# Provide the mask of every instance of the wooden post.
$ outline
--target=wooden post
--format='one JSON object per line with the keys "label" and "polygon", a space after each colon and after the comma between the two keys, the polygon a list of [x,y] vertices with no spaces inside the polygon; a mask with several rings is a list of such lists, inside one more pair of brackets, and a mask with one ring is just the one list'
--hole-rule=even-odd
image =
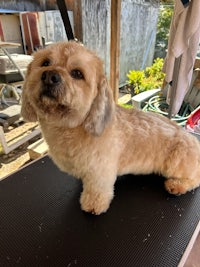
{"label": "wooden post", "polygon": [[120,46],[120,35],[121,7],[121,0],[111,0],[111,32],[110,51],[110,85],[113,91],[114,99],[117,103],[118,99],[119,81],[119,66]]}
{"label": "wooden post", "polygon": [[74,20],[74,32],[75,38],[79,39],[77,40],[83,42],[83,38],[82,21],[82,11],[81,0],[74,0],[73,3]]}
{"label": "wooden post", "polygon": [[65,0],[65,3],[68,9],[68,11],[73,11],[73,10],[74,2],[73,4],[74,0]]}

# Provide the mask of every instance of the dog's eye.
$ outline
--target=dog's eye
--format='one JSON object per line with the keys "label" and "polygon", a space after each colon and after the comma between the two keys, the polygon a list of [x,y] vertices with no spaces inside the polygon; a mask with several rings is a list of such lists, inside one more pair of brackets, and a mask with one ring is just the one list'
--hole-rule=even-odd
{"label": "dog's eye", "polygon": [[42,64],[42,66],[49,66],[50,65],[50,61],[49,60],[45,60]]}
{"label": "dog's eye", "polygon": [[80,70],[76,69],[72,70],[70,74],[72,78],[77,79],[84,79],[84,75],[83,74]]}

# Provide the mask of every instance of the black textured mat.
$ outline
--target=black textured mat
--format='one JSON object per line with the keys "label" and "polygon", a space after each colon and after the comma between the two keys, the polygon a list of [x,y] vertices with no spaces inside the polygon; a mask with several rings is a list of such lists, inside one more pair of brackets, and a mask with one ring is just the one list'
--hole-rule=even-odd
{"label": "black textured mat", "polygon": [[200,189],[179,197],[172,196],[165,192],[163,184],[163,178],[156,176],[129,176],[118,178],[115,188],[115,197],[107,213],[97,216],[86,214],[80,210],[79,197],[82,187],[79,181],[59,171],[48,157],[44,157],[0,182],[0,266],[64,266],[105,267],[109,266],[152,267],[169,267],[177,266],[186,247],[200,218]]}

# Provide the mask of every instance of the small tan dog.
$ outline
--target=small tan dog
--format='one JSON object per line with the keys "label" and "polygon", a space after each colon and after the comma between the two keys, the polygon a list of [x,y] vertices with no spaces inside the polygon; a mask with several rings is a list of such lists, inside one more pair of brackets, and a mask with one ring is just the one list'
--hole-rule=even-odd
{"label": "small tan dog", "polygon": [[107,211],[114,194],[114,185],[117,175],[130,174],[146,174],[155,173],[160,174],[167,178],[165,184],[166,190],[173,194],[183,194],[199,186],[200,182],[200,145],[197,139],[186,132],[165,117],[151,113],[147,113],[134,109],[125,109],[115,105],[108,83],[104,74],[102,61],[93,53],[80,44],[73,42],[64,42],[55,44],[43,50],[36,52],[33,60],[28,69],[22,96],[22,116],[29,121],[39,121],[45,139],[48,144],[51,157],[61,170],[82,179],[83,185],[83,191],[80,198],[81,207],[85,211],[97,214]]}

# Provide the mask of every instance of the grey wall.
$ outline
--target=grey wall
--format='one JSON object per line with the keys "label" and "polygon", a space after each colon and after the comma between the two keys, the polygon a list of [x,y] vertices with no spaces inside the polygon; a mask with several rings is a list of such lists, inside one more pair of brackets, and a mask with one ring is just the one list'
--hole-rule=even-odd
{"label": "grey wall", "polygon": [[[155,0],[154,1],[140,0],[122,0],[121,13],[120,59],[120,83],[121,85],[125,83],[127,79],[126,75],[130,69],[140,69],[152,64],[153,59],[155,42],[157,23],[159,8],[159,1]],[[110,62],[109,58],[110,48],[110,10],[111,0],[82,0],[83,37],[84,44],[97,52],[104,61],[107,76],[109,76],[109,66]]]}

